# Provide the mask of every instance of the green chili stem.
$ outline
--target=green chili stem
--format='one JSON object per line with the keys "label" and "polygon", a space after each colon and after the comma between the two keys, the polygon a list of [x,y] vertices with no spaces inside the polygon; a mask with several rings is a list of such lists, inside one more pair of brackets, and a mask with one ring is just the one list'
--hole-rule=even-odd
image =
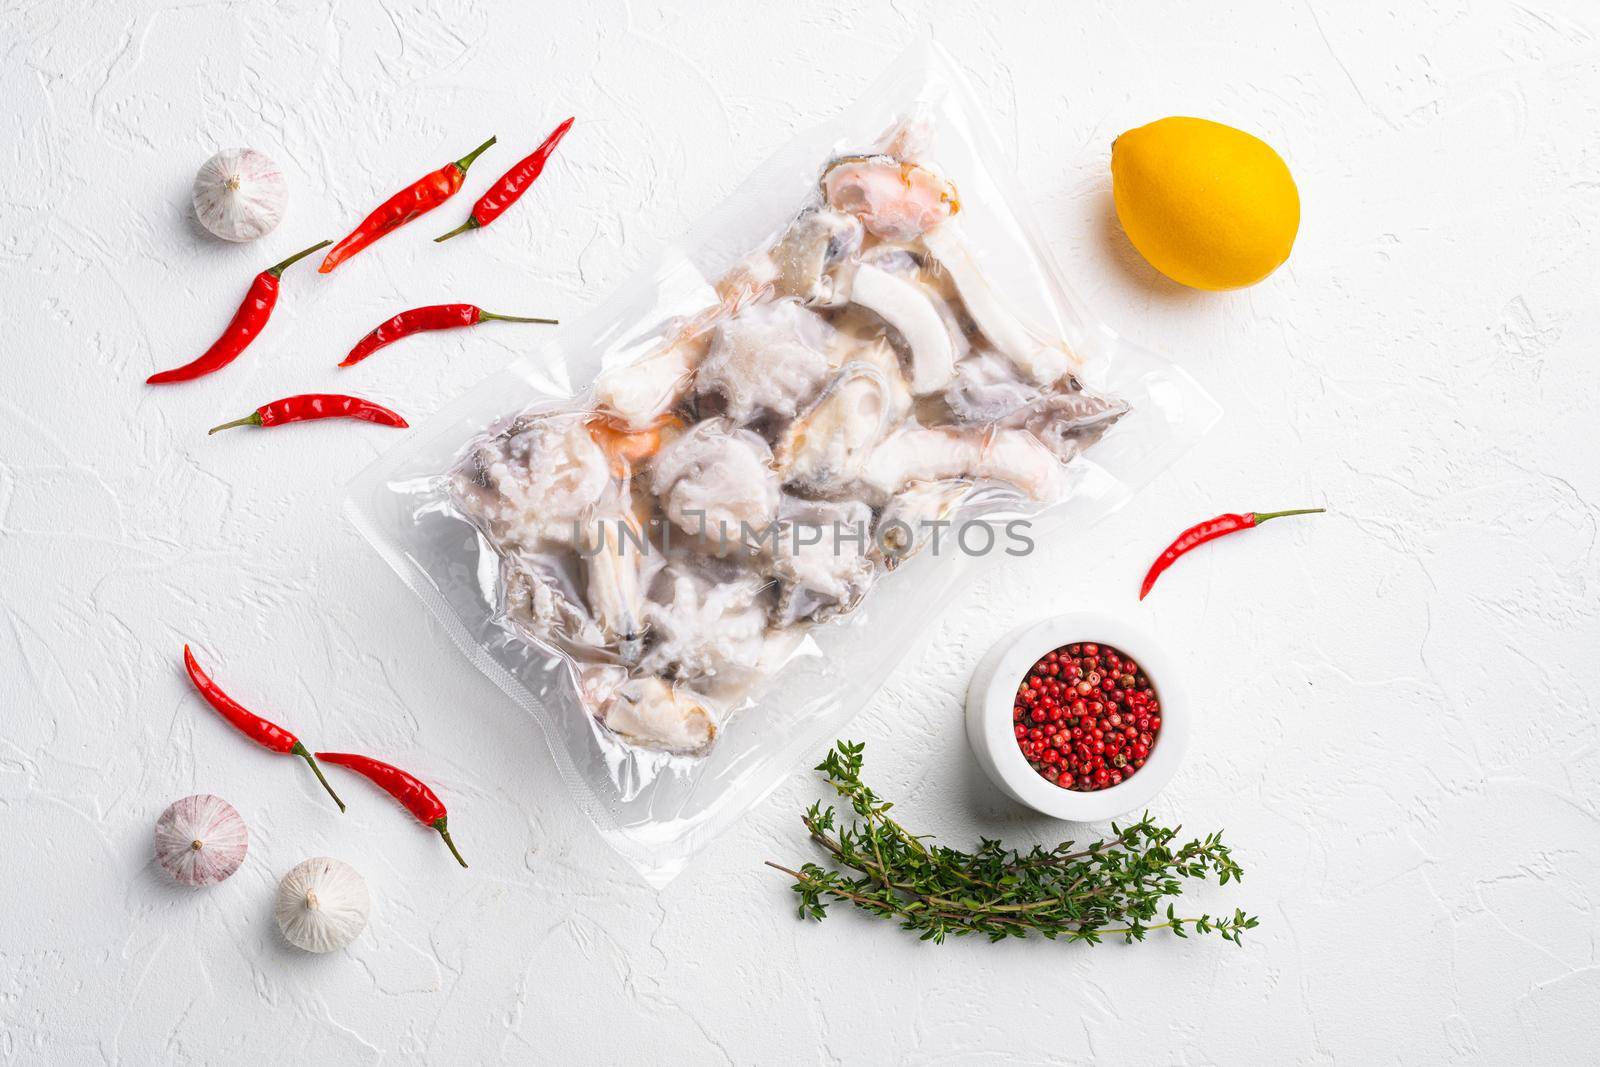
{"label": "green chili stem", "polygon": [[256,411],[245,417],[221,424],[210,429],[207,435],[213,435],[219,431],[244,425],[261,426],[263,422],[260,412]]}
{"label": "green chili stem", "polygon": [[331,244],[332,240],[324,240],[319,243],[299,252],[279,263],[269,268],[266,272],[278,277],[290,266],[307,256]]}
{"label": "green chili stem", "polygon": [[1306,508],[1264,513],[1253,513],[1254,525],[1258,525],[1273,518],[1298,515],[1325,513],[1326,508]]}
{"label": "green chili stem", "polygon": [[468,219],[458,227],[434,239],[434,243],[439,243],[472,229],[477,228],[479,225],[474,215],[469,215]]}
{"label": "green chili stem", "polygon": [[548,318],[524,317],[496,314],[480,310],[479,316],[480,320],[492,320],[522,323],[559,324],[559,320]]}
{"label": "green chili stem", "polygon": [[298,755],[306,760],[327,792],[335,801],[342,813],[346,810],[346,806],[331,787],[317,761],[301,742],[297,741],[291,750],[293,754]]}
{"label": "green chili stem", "polygon": [[447,816],[442,816],[431,824],[441,835],[454,856],[463,868],[467,869],[468,865],[455,846],[448,830],[447,821]]}
{"label": "green chili stem", "polygon": [[497,139],[494,135],[467,155],[455,162],[455,166],[464,174],[479,155],[495,144]]}

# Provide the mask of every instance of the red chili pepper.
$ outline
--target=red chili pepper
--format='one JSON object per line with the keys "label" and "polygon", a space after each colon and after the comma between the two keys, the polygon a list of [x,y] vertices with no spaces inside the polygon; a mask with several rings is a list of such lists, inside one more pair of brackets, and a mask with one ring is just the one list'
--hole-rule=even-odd
{"label": "red chili pepper", "polygon": [[548,159],[558,144],[573,125],[574,118],[570,117],[554,130],[537,149],[506,172],[476,204],[467,221],[455,229],[434,239],[437,244],[469,230],[487,226],[521,197],[526,190],[540,175]]}
{"label": "red chili pepper", "polygon": [[248,347],[265,326],[277,302],[281,276],[285,269],[306,256],[332,243],[324,240],[261,272],[252,282],[243,301],[224,332],[200,357],[185,365],[151,375],[146,384],[159,384],[191,380],[216,371],[232,362]]}
{"label": "red chili pepper", "polygon": [[456,848],[449,833],[445,806],[428,786],[410,774],[391,765],[363,755],[346,753],[318,752],[318,758],[328,763],[346,767],[370,779],[399,801],[419,820],[439,832],[455,857],[464,868],[468,866]]}
{"label": "red chili pepper", "polygon": [[358,342],[339,366],[347,367],[359,362],[378,350],[403,338],[419,332],[471,326],[487,320],[525,323],[560,324],[554,319],[511,316],[490,313],[470,304],[445,304],[414,308],[402,312],[372,330]]}
{"label": "red chili pepper", "polygon": [[1224,514],[1192,526],[1179,535],[1151,566],[1142,583],[1139,599],[1144,599],[1160,576],[1179,558],[1200,545],[1220,537],[1254,527],[1273,518],[1326,512],[1324,508],[1309,508],[1266,513]]}
{"label": "red chili pepper", "polygon": [[212,707],[230,724],[260,745],[276,753],[296,755],[305,759],[315,773],[318,779],[343,812],[346,806],[331,788],[315,758],[293,733],[249,711],[228,695],[200,668],[189,647],[184,645],[184,661],[187,672],[195,687]]}
{"label": "red chili pepper", "polygon": [[469,167],[478,156],[497,141],[492,137],[464,157],[428,174],[392,196],[372,212],[347,236],[330,251],[319,268],[319,273],[329,273],[344,260],[360,252],[382,237],[438,206],[459,190]]}
{"label": "red chili pepper", "polygon": [[345,418],[356,419],[393,427],[405,428],[409,425],[399,414],[367,400],[342,394],[303,394],[276,400],[258,408],[248,416],[218,425],[207,432],[213,434],[225,429],[246,425],[268,427],[284,424],[331,418]]}

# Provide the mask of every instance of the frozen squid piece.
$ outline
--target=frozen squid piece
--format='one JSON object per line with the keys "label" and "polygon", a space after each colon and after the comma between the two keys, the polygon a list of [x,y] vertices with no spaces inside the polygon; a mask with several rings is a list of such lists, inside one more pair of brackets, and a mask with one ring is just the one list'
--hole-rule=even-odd
{"label": "frozen squid piece", "polygon": [[689,679],[690,684],[721,707],[732,709],[756,694],[760,686],[780,670],[804,641],[809,627],[805,625],[771,627],[763,632],[749,666],[724,667],[716,675]]}
{"label": "frozen squid piece", "polygon": [[840,372],[849,363],[856,362],[868,364],[880,373],[885,390],[888,407],[886,415],[892,428],[906,420],[915,401],[910,389],[900,353],[887,337],[877,316],[863,310],[853,309],[838,318],[838,335],[843,353],[840,363]]}
{"label": "frozen squid piece", "polygon": [[968,321],[959,311],[959,295],[948,276],[919,244],[881,242],[861,256],[860,262],[877,268],[913,284],[926,297],[944,323],[957,361],[966,358],[971,349],[971,343],[967,335]]}
{"label": "frozen squid piece", "polygon": [[956,355],[950,332],[929,294],[914,282],[906,280],[865,262],[853,273],[849,293],[850,301],[875,313],[900,334],[909,350],[911,371],[910,386],[912,392],[918,396],[941,391],[954,378]]}
{"label": "frozen squid piece", "polygon": [[941,481],[973,477],[980,462],[982,450],[982,433],[943,428],[912,427],[901,430],[887,439],[872,452],[863,474],[863,483],[881,500],[886,500],[914,482]]}
{"label": "frozen squid piece", "polygon": [[826,321],[793,299],[748,304],[716,328],[708,354],[695,377],[699,395],[715,394],[723,397],[726,415],[738,425],[748,424],[765,411],[786,419],[791,418],[828,378],[836,366],[836,333]]}
{"label": "frozen squid piece", "polygon": [[764,530],[776,516],[779,488],[770,448],[756,433],[739,428],[726,418],[702,420],[662,449],[656,456],[650,474],[652,487],[666,516],[682,530],[732,544],[738,542],[746,526],[755,531]]}
{"label": "frozen squid piece", "polygon": [[749,304],[755,303],[772,294],[773,285],[778,273],[778,266],[768,251],[762,250],[747,256],[732,267],[716,282],[716,291],[725,310],[732,315]]}
{"label": "frozen squid piece", "polygon": [[923,233],[923,244],[952,279],[967,311],[980,332],[994,348],[1011,361],[1034,382],[1049,386],[1072,373],[1077,361],[1061,342],[1046,341],[1019,319],[989,283],[967,245],[958,223],[952,220]]}
{"label": "frozen squid piece", "polygon": [[989,434],[981,450],[979,465],[973,475],[980,481],[1000,482],[1017,490],[1034,502],[1051,502],[1061,496],[1065,483],[1063,467],[1051,452],[1030,432],[1013,429],[998,429]]}
{"label": "frozen squid piece", "polygon": [[753,645],[753,653],[748,661],[723,664],[714,675],[692,677],[686,680],[720,707],[732,709],[756,693],[760,686],[782,668],[805,639],[808,627],[804,625],[788,626],[775,626],[768,628]]}
{"label": "frozen squid piece", "polygon": [[868,462],[864,483],[883,497],[891,497],[913,482],[960,480],[997,481],[1012,486],[1034,501],[1054,500],[1062,485],[1062,470],[1048,449],[1026,430],[1002,428],[990,432],[919,427],[900,431],[877,448]]}
{"label": "frozen squid piece", "polygon": [[934,228],[960,209],[955,186],[931,168],[887,155],[845,157],[832,162],[825,171],[821,185],[828,204],[836,210],[857,216],[872,235],[890,241],[909,241]]}

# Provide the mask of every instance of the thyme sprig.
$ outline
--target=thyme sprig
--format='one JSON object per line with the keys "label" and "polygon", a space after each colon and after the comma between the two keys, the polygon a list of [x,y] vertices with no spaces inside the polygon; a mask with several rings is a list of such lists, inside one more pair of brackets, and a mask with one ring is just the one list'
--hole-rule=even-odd
{"label": "thyme sprig", "polygon": [[843,901],[920,933],[921,939],[942,943],[947,936],[984,935],[994,941],[1036,933],[1048,938],[1097,943],[1107,936],[1142,942],[1150,931],[1165,929],[1180,937],[1212,933],[1238,944],[1242,931],[1258,926],[1258,919],[1236,909],[1232,916],[1180,917],[1165,899],[1182,893],[1181,879],[1214,876],[1220,885],[1243,878],[1219,832],[1172,847],[1178,831],[1153,824],[1148,815],[1125,828],[1112,823],[1112,836],[1080,848],[1069,840],[1047,850],[1037,845],[1025,853],[1007,849],[997,840],[981,839],[977,852],[961,852],[910,833],[887,814],[894,804],[881,800],[861,779],[864,743],[838,742],[818,767],[840,797],[847,798],[855,819],[840,823],[832,806],[811,805],[802,822],[839,871],[808,862],[797,870],[769,861],[768,865],[794,878],[798,917],[823,920],[830,902]]}

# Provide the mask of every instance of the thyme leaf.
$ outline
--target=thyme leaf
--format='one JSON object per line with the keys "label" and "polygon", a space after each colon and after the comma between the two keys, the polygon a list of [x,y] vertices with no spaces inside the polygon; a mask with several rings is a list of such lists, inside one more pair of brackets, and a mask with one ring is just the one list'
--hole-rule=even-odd
{"label": "thyme leaf", "polygon": [[1148,815],[1125,827],[1113,823],[1111,837],[1080,847],[1068,840],[1050,849],[1010,850],[997,840],[981,839],[975,852],[956,850],[911,833],[888,814],[893,805],[877,796],[861,779],[865,744],[839,741],[817,767],[849,810],[843,821],[834,807],[814,802],[801,819],[813,840],[824,850],[829,867],[807,861],[796,869],[769,861],[768,865],[793,879],[799,918],[822,921],[830,903],[843,901],[939,944],[948,936],[982,935],[993,941],[1036,934],[1051,939],[1099,943],[1107,936],[1142,942],[1151,931],[1166,930],[1175,935],[1215,934],[1238,945],[1242,931],[1258,926],[1258,919],[1237,908],[1231,915],[1179,916],[1169,899],[1182,893],[1182,880],[1214,878],[1220,886],[1243,878],[1220,832],[1174,846],[1179,830],[1154,824]]}

